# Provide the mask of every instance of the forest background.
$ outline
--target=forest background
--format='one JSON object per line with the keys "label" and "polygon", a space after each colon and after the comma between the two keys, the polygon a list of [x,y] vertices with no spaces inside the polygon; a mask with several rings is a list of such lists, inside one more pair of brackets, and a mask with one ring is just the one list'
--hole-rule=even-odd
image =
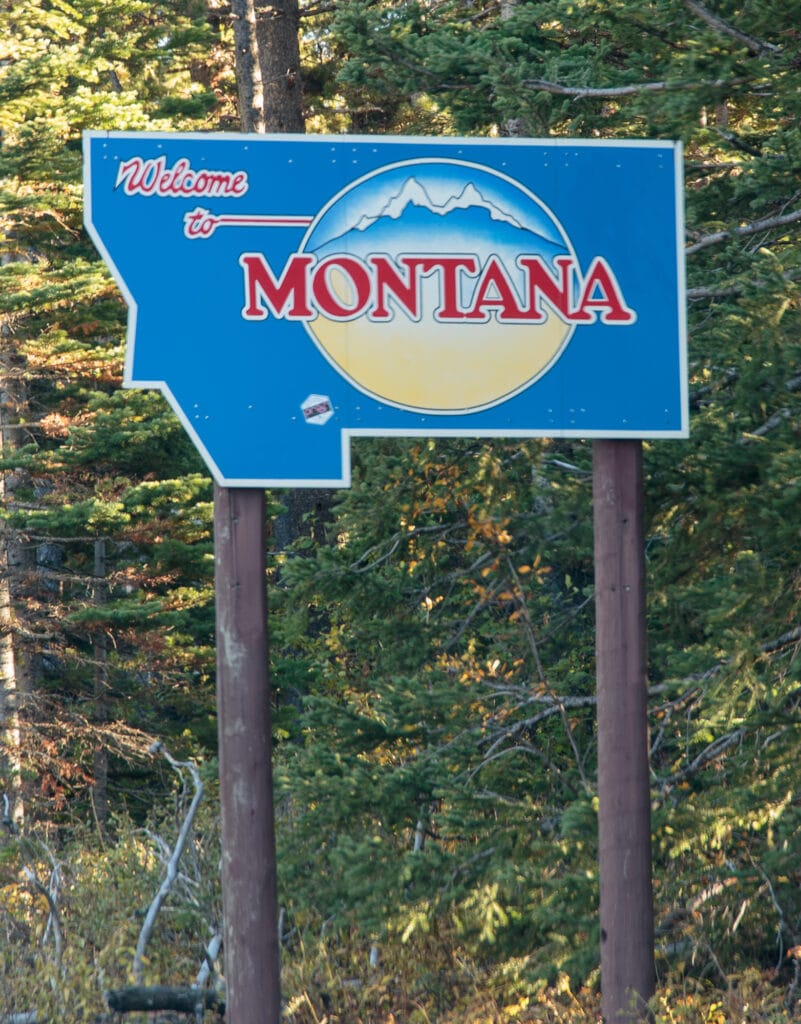
{"label": "forest background", "polygon": [[[298,21],[305,128],[310,132],[672,138],[685,144],[691,440],[645,444],[651,760],[659,1021],[780,1021],[799,1012],[801,939],[801,645],[801,321],[801,27],[796,6],[779,0],[504,0],[313,0],[256,7]],[[0,595],[0,1019],[82,1021],[108,1014],[103,993],[133,981],[190,985],[219,929],[211,480],[159,394],[120,390],[126,307],[82,228],[81,130],[237,130],[239,117],[231,8],[221,0],[0,0],[0,428],[3,472]],[[598,979],[591,448],[585,441],[361,440],[353,445],[353,488],[334,494],[271,494],[270,602],[285,1019],[291,1024],[596,1020]],[[204,789],[178,871],[145,950],[136,947],[191,802]]]}

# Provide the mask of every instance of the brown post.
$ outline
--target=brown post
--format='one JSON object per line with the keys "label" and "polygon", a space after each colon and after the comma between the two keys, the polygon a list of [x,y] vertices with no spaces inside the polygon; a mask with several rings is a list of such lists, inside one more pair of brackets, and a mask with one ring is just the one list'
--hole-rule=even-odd
{"label": "brown post", "polygon": [[222,834],[222,879],[224,914],[224,943],[227,987],[226,1018],[231,1024],[279,1024],[281,1011],[276,864],[272,774],[265,553],[265,498],[262,489],[227,489],[215,485],[214,507],[216,616],[217,620],[217,688]]}
{"label": "brown post", "polygon": [[[271,739],[266,578],[265,500],[263,489],[225,488],[215,485],[214,513],[217,626],[217,689],[222,831],[222,873],[225,964],[227,985],[226,1020],[231,1024],[279,1024],[281,1015],[280,958]],[[279,0],[269,5],[260,0],[231,0],[242,131],[303,131],[299,69],[298,0]]]}
{"label": "brown post", "polygon": [[605,1024],[650,1020],[646,1004],[654,993],[655,985],[651,861],[650,796],[647,709],[642,449],[640,440],[599,440],[594,442],[593,487],[595,554],[600,902],[602,1017]]}

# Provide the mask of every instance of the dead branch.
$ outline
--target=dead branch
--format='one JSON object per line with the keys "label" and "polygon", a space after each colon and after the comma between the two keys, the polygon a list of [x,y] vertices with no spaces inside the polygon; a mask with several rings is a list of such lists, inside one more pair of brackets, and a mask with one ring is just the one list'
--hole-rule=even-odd
{"label": "dead branch", "polygon": [[196,978],[195,987],[199,989],[205,989],[210,979],[214,979],[216,976],[214,964],[218,957],[222,946],[222,936],[220,932],[215,931],[204,952],[203,962]]}
{"label": "dead branch", "polygon": [[763,424],[751,431],[747,432],[740,438],[739,443],[745,445],[762,438],[788,420],[792,418],[792,412],[789,408],[784,407],[769,417]]}
{"label": "dead branch", "polygon": [[801,208],[788,213],[761,219],[751,223],[709,234],[700,238],[695,242],[685,248],[685,255],[692,255],[708,247],[735,237],[744,237],[796,223],[801,221]]}
{"label": "dead branch", "polygon": [[735,40],[756,56],[769,55],[773,57],[779,56],[783,53],[782,48],[774,44],[764,42],[740,30],[707,8],[696,0],[684,0],[685,6],[709,26],[715,30]]}
{"label": "dead branch", "polygon": [[139,985],[108,991],[104,994],[106,1002],[111,1011],[118,1013],[169,1011],[192,1014],[199,1003],[207,1009],[213,1010],[222,1015],[225,1009],[225,999],[221,994],[210,990],[202,990],[193,986],[143,986]]}
{"label": "dead branch", "polygon": [[149,907],[138,938],[133,963],[133,974],[137,984],[141,986],[144,974],[144,954],[153,932],[157,916],[178,876],[178,865],[187,843],[204,789],[197,767],[190,761],[180,762],[175,760],[158,740],[151,748],[151,754],[161,754],[174,770],[182,777],[182,770],[187,770],[191,775],[195,792],[169,859],[164,880]]}
{"label": "dead branch", "polygon": [[742,740],[747,735],[748,729],[742,728],[717,738],[711,742],[690,762],[683,768],[669,775],[657,780],[663,796],[670,787],[689,778],[710,762],[720,758],[723,754]]}
{"label": "dead branch", "polygon": [[24,865],[22,871],[27,881],[33,890],[43,896],[49,906],[49,916],[42,942],[45,944],[52,930],[57,970],[61,971],[64,944],[59,913],[56,902],[60,877],[58,866],[53,859],[51,854],[50,858],[53,865],[49,886],[45,886],[39,879],[34,869],[29,865]]}
{"label": "dead branch", "polygon": [[730,87],[739,83],[733,81],[717,80],[713,82],[694,82],[696,83],[663,81],[636,83],[627,85],[603,87],[577,86],[567,86],[541,79],[531,79],[524,82],[527,87],[557,95],[569,96],[578,99],[590,98],[609,99],[652,92],[657,92]]}

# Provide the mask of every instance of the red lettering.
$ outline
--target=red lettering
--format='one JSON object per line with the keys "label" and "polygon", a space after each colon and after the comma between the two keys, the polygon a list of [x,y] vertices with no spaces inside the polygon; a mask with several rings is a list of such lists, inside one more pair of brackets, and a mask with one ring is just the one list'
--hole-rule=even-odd
{"label": "red lettering", "polygon": [[231,179],[230,188],[230,194],[236,197],[240,197],[246,193],[248,189],[248,183],[247,174],[242,171],[237,171]]}
{"label": "red lettering", "polygon": [[436,320],[459,320],[464,319],[464,313],[459,307],[459,270],[464,269],[469,274],[475,274],[478,268],[477,259],[473,256],[444,256],[440,257],[421,257],[416,261],[424,274],[440,271],[441,294],[441,306],[435,311]]}
{"label": "red lettering", "polygon": [[188,166],[188,162],[183,157],[170,169],[161,173],[158,184],[158,194],[163,195],[171,193],[176,195],[176,183],[184,172]]}
{"label": "red lettering", "polygon": [[374,306],[370,314],[372,320],[382,321],[392,319],[392,314],[387,306],[388,292],[394,298],[403,311],[413,320],[420,320],[419,305],[418,271],[419,261],[409,257],[401,257],[399,262],[407,271],[406,280],[402,279],[390,257],[382,255],[373,255],[368,258],[368,263],[375,269]]}
{"label": "red lettering", "polygon": [[603,257],[596,257],[591,265],[583,284],[579,307],[574,316],[574,322],[579,322],[578,313],[582,322],[595,322],[597,309],[600,313],[601,322],[605,324],[630,324],[636,321],[636,313],[626,305],[613,272]]}
{"label": "red lettering", "polygon": [[157,184],[159,175],[164,171],[165,161],[163,157],[153,160],[143,161],[140,157],[135,157],[130,160],[120,164],[115,188],[124,183],[125,195],[141,194],[146,195],[152,194]]}
{"label": "red lettering", "polygon": [[[369,273],[364,264],[355,257],[345,256],[334,256],[325,260],[316,267],[312,281],[312,293],[320,311],[334,320],[348,320],[356,318],[363,313],[370,300],[371,284]],[[353,300],[351,305],[345,305],[337,295],[332,291],[329,273],[332,269],[337,269],[345,276],[352,290]]]}
{"label": "red lettering", "polygon": [[496,309],[498,322],[517,322],[529,319],[521,308],[512,284],[497,256],[493,255],[488,260],[483,270],[473,297],[471,308],[465,314],[465,319],[486,322],[489,318],[488,308]]}
{"label": "red lettering", "polygon": [[181,185],[184,177],[189,169],[189,161],[182,157],[176,164],[173,169],[171,185],[172,190],[175,195],[180,195]]}
{"label": "red lettering", "polygon": [[[365,315],[378,323],[394,319],[393,305],[411,320],[419,321],[423,315],[420,275],[437,275],[439,305],[432,313],[438,322],[487,322],[494,311],[498,323],[544,323],[553,312],[566,324],[589,324],[598,321],[611,325],[632,324],[637,314],[627,306],[615,277],[604,258],[595,257],[584,279],[571,256],[555,257],[555,271],[539,256],[522,256],[517,259],[518,268],[525,273],[524,289],[527,305],[522,302],[513,278],[498,255],[492,255],[479,271],[477,256],[402,256],[396,261],[386,254],[370,255],[366,261],[349,254],[332,255],[316,265],[313,253],[292,254],[278,278],[262,253],[243,253],[238,260],[244,272],[245,303],[241,315],[247,320],[264,320],[270,316],[292,320],[310,320],[319,313],[332,320],[349,321]],[[208,237],[223,219],[199,207],[184,216],[184,232],[188,238]],[[472,280],[472,298],[463,300],[463,292],[470,283],[462,275]]]}
{"label": "red lettering", "polygon": [[136,195],[168,197],[203,196],[230,196],[239,198],[248,191],[248,174],[242,170],[234,172],[213,170],[194,171],[186,158],[181,158],[171,167],[167,169],[165,156],[144,160],[139,156],[120,163],[115,188],[123,184],[125,195]]}
{"label": "red lettering", "polygon": [[571,310],[571,280],[574,263],[570,256],[557,256],[554,261],[560,276],[559,280],[553,275],[541,257],[518,257],[517,262],[520,267],[527,271],[528,277],[527,282],[529,307],[523,314],[529,322],[540,323],[547,319],[542,309],[543,298],[566,323],[590,321],[594,318]]}
{"label": "red lettering", "polygon": [[130,160],[120,164],[115,189],[124,183],[124,191],[126,195],[131,195],[145,190],[145,176],[149,169],[152,173],[152,161],[145,162],[140,157],[135,157]]}
{"label": "red lettering", "polygon": [[310,319],[314,314],[308,304],[306,270],[314,259],[312,255],[294,254],[287,263],[279,280],[276,280],[268,263],[261,253],[245,253],[240,256],[239,263],[244,271],[245,305],[242,311],[243,318],[249,320],[264,320],[271,314],[278,318],[284,316],[285,307],[290,306],[286,316],[291,319]]}

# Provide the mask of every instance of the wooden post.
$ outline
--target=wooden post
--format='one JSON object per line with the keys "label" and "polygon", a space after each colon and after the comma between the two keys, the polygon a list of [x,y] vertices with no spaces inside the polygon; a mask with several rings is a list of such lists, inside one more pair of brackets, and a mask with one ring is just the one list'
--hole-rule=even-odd
{"label": "wooden post", "polygon": [[[227,987],[226,1020],[231,1024],[279,1024],[281,1014],[280,957],[271,738],[266,579],[265,496],[261,489],[215,487],[214,508],[217,627],[217,689],[222,831],[222,877],[224,916],[224,943]],[[231,0],[241,121],[243,132],[304,131],[299,73],[298,0],[278,0],[267,7],[252,0]]]}
{"label": "wooden post", "polygon": [[279,1024],[281,1012],[277,885],[273,797],[266,584],[265,499],[262,489],[227,489],[215,485],[214,507],[216,616],[217,620],[217,691],[222,833],[222,879],[224,914],[224,942],[227,986],[226,1017],[229,1024]]}
{"label": "wooden post", "polygon": [[647,707],[642,448],[641,441],[599,440],[594,442],[593,485],[595,556],[600,900],[602,1017],[605,1024],[650,1020],[646,1004],[654,993],[655,983],[651,862],[650,795]]}

